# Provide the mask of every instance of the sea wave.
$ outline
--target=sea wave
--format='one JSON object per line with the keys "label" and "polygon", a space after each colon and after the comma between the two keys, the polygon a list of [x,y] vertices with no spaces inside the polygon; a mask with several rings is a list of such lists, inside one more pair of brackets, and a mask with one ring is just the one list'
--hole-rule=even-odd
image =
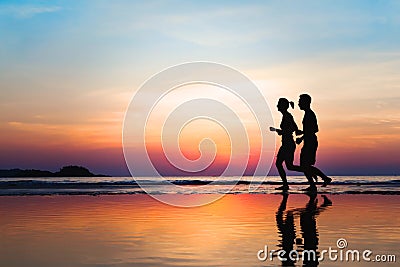
{"label": "sea wave", "polygon": [[[145,193],[156,194],[223,194],[228,193],[235,194],[250,193],[254,194],[261,193],[278,193],[275,189],[281,182],[279,177],[274,177],[246,179],[238,180],[228,176],[226,179],[217,179],[214,177],[203,177],[199,179],[192,177],[168,177],[166,180],[178,186],[172,187],[168,187],[158,179],[148,177],[135,180],[131,177],[120,177],[118,178],[52,178],[19,179],[17,178],[0,178],[0,195],[45,195],[68,194],[89,194],[93,195],[106,194],[141,194]],[[333,181],[328,187],[320,188],[319,192],[323,193],[338,194],[400,194],[400,180],[395,177],[373,177],[362,176],[358,177],[333,177]],[[302,177],[290,177],[289,182],[291,188],[290,193],[304,193],[301,189],[307,186],[307,181]],[[139,184],[146,184],[146,192],[141,188]],[[255,187],[255,190],[249,190],[250,186]],[[321,181],[317,184],[321,185]]]}
{"label": "sea wave", "polygon": [[[81,186],[85,187],[110,186],[140,186],[136,181],[102,181],[98,182],[84,181],[53,181],[31,180],[15,180],[13,181],[0,181],[0,188],[13,187],[77,187]],[[235,185],[233,184],[242,185],[258,184],[267,185],[277,185],[282,183],[278,181],[229,181],[219,180],[215,181],[211,180],[165,180],[171,183],[177,185]],[[385,181],[333,181],[331,185],[396,185],[400,186],[400,180],[389,180]],[[139,183],[149,185],[162,185],[165,181],[161,182],[156,180],[141,180]],[[294,185],[304,185],[309,183],[306,181],[295,181],[288,183]]]}

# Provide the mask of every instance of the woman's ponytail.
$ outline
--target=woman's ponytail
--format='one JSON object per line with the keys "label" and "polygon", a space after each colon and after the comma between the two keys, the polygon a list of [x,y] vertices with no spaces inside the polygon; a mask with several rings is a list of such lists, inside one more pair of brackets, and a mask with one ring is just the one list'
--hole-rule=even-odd
{"label": "woman's ponytail", "polygon": [[289,102],[291,107],[292,107],[293,110],[294,108],[294,103],[295,102],[291,101]]}

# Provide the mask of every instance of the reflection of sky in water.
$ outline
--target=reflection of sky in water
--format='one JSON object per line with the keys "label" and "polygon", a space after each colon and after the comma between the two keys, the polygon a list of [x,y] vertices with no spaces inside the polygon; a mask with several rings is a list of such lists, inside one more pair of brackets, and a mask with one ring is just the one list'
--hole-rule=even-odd
{"label": "reflection of sky in water", "polygon": [[[103,196],[1,197],[0,226],[2,239],[0,254],[0,260],[4,266],[165,266],[268,266],[277,266],[277,262],[259,263],[256,253],[266,245],[271,249],[278,249],[280,234],[277,227],[276,214],[281,204],[282,195],[242,195],[227,195],[215,203],[197,208],[176,208],[158,202],[145,195],[115,196]],[[396,253],[400,245],[399,221],[400,213],[400,196],[340,195],[327,195],[333,204],[316,216],[316,226],[318,233],[318,249],[326,249],[330,246],[335,247],[337,238],[346,238],[350,248],[359,250],[370,249],[377,252]],[[290,195],[285,210],[303,210],[309,201],[307,195]],[[302,232],[299,217],[295,217],[296,238],[303,242]],[[325,261],[322,266],[341,266],[341,264]],[[323,198],[318,196],[317,206],[323,205]],[[364,266],[362,262],[351,266]],[[189,198],[196,198],[200,195],[190,195]]]}

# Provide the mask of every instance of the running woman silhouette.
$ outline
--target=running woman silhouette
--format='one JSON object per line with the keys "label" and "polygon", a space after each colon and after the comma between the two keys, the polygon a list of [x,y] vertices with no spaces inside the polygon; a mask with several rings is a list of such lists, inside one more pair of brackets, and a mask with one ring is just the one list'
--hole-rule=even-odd
{"label": "running woman silhouette", "polygon": [[288,112],[289,104],[294,109],[294,102],[290,102],[285,98],[280,98],[278,102],[277,107],[278,111],[282,113],[282,120],[280,124],[280,130],[273,127],[269,127],[271,131],[276,131],[278,135],[282,136],[282,144],[278,152],[276,162],[276,166],[283,183],[283,185],[275,189],[287,191],[289,187],[287,180],[286,173],[283,167],[283,163],[284,161],[288,170],[292,170],[303,171],[297,168],[297,169],[293,166],[294,156],[296,145],[294,140],[293,133],[299,130],[294,120],[292,115]]}

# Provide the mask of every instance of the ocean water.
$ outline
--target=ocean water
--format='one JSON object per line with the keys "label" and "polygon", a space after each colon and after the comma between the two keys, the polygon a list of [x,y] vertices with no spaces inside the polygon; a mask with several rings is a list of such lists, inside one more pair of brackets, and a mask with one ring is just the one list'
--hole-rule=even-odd
{"label": "ocean water", "polygon": [[[275,189],[281,182],[280,176],[256,177],[216,177],[208,176],[206,177],[166,177],[162,178],[146,177],[136,177],[135,179],[131,177],[91,177],[67,178],[63,177],[49,178],[0,178],[0,195],[32,195],[85,194],[93,195],[102,194],[141,194],[145,193],[156,194],[237,194],[278,193]],[[400,194],[400,177],[396,176],[332,176],[333,182],[327,187],[318,189],[322,193],[341,194]],[[302,176],[289,176],[288,180],[291,186],[290,193],[302,193],[301,189],[307,187],[306,179]],[[165,186],[166,181],[177,186]],[[145,191],[140,185],[145,185]]]}

